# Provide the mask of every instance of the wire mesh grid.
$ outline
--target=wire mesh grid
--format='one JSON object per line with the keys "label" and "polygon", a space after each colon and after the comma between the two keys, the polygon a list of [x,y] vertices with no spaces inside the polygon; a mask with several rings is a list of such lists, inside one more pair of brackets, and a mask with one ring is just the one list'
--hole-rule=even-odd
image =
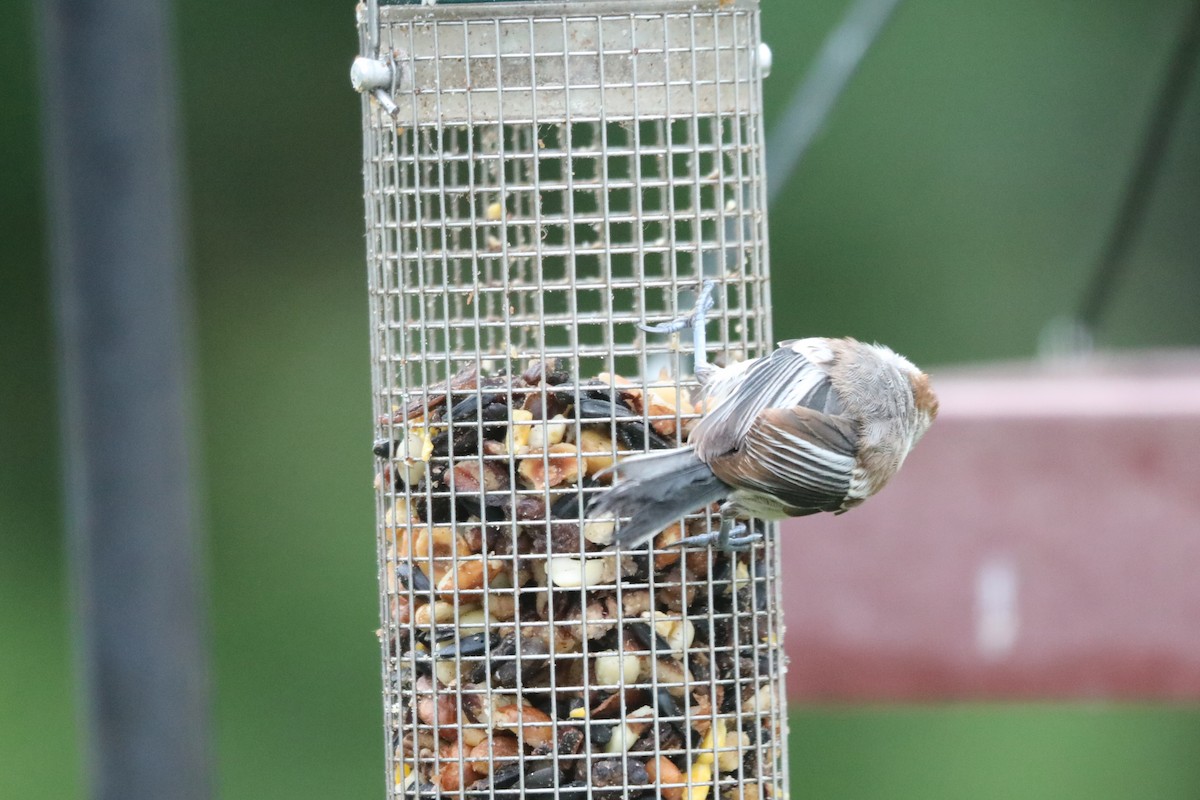
{"label": "wire mesh grid", "polygon": [[[397,64],[394,117],[370,97],[364,99],[364,170],[371,308],[385,719],[389,796],[685,797],[774,798],[787,788],[777,548],[774,531],[746,554],[672,548],[671,541],[715,526],[713,509],[702,509],[656,536],[651,547],[611,554],[612,521],[586,519],[587,500],[612,480],[602,471],[627,453],[680,445],[703,410],[679,336],[646,335],[637,326],[684,314],[704,276],[718,281],[718,302],[708,329],[717,361],[764,355],[770,345],[757,3],[652,2],[515,3],[444,7],[384,7],[378,19],[380,46]],[[364,50],[369,40],[367,11],[359,8]]]}

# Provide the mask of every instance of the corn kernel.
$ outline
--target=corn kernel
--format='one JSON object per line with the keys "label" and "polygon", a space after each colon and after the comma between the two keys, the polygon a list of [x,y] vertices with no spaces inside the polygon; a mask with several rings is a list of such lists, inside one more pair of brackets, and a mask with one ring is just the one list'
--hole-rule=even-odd
{"label": "corn kernel", "polygon": [[511,416],[511,422],[505,444],[507,452],[512,454],[527,451],[531,430],[532,412],[524,409],[513,409]]}
{"label": "corn kernel", "polygon": [[688,777],[692,785],[688,790],[688,800],[705,800],[711,788],[712,768],[711,763],[703,763],[698,759],[689,771]]}
{"label": "corn kernel", "polygon": [[713,722],[705,736],[700,747],[701,753],[697,756],[696,763],[699,764],[712,765],[714,759],[713,752],[715,735],[716,747],[718,749],[724,746],[726,737],[725,732],[725,723],[721,720],[717,720]]}

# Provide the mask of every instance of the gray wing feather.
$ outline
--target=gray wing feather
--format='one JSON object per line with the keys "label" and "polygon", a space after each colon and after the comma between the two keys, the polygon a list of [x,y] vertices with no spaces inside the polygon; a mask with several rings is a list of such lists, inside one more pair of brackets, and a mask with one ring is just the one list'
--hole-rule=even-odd
{"label": "gray wing feather", "polygon": [[749,433],[758,416],[766,409],[801,406],[815,408],[823,412],[836,413],[840,411],[835,394],[830,388],[828,372],[822,366],[816,365],[786,342],[769,356],[751,363],[740,381],[719,403],[696,427],[689,440],[702,460],[706,461],[737,448]]}
{"label": "gray wing feather", "polygon": [[728,495],[730,488],[719,480],[708,465],[698,459],[690,446],[672,450],[661,450],[625,459],[612,468],[619,480],[614,487],[598,496],[588,509],[589,519],[608,514],[622,519],[616,534],[616,542],[623,547],[633,547],[653,536],[681,517]]}

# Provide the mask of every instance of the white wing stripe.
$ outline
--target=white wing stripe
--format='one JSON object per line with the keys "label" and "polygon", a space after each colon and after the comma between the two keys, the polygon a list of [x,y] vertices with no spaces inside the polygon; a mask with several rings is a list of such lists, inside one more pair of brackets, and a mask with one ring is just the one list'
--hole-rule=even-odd
{"label": "white wing stripe", "polygon": [[854,459],[848,456],[828,450],[774,425],[769,425],[769,429],[773,434],[777,434],[778,438],[774,443],[787,450],[803,457],[814,459],[842,472],[847,472],[854,467]]}
{"label": "white wing stripe", "polygon": [[813,460],[839,469],[844,467],[843,471],[849,471],[854,465],[854,459],[849,456],[831,451],[808,442],[798,441],[794,445],[778,441],[771,441],[767,443],[752,440],[747,442],[747,449],[771,451],[783,451],[803,460]]}
{"label": "white wing stripe", "polygon": [[844,489],[848,485],[853,468],[853,460],[839,457],[832,454],[825,454],[832,457],[822,460],[798,454],[794,460],[788,460],[778,449],[753,447],[747,449],[747,455],[782,477],[784,483],[792,483],[802,486],[828,488],[838,487]]}
{"label": "white wing stripe", "polygon": [[756,451],[752,454],[764,463],[781,464],[790,471],[797,466],[802,466],[808,471],[836,480],[845,480],[845,476],[853,467],[852,463],[844,464],[845,468],[828,460],[820,460],[803,456],[798,454],[792,459],[781,458],[782,453],[777,452],[761,453]]}

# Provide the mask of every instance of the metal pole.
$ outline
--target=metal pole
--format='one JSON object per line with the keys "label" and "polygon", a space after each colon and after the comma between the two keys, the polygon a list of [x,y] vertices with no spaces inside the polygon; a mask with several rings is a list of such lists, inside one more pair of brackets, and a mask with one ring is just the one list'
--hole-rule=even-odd
{"label": "metal pole", "polygon": [[155,798],[199,799],[211,796],[205,608],[191,480],[189,407],[190,313],[184,269],[174,72],[167,5],[145,0],[47,0],[40,5],[44,140],[60,368],[59,377],[70,563],[90,796],[103,800]]}

